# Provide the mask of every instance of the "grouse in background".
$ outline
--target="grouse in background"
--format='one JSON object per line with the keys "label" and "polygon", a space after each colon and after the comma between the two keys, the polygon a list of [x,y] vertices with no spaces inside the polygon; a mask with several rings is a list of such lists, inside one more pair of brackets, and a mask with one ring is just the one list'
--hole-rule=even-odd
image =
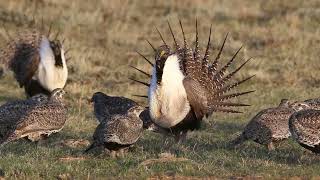
{"label": "grouse in background", "polygon": [[1,49],[0,57],[0,61],[5,64],[13,71],[14,75],[20,86],[24,88],[27,95],[29,97],[40,93],[48,95],[55,89],[60,88],[64,88],[67,82],[68,72],[66,60],[70,58],[65,57],[66,52],[64,51],[63,44],[58,39],[59,32],[52,40],[50,37],[51,25],[48,33],[43,32],[44,27],[38,28],[32,28],[20,31],[13,37],[10,36],[6,46]]}

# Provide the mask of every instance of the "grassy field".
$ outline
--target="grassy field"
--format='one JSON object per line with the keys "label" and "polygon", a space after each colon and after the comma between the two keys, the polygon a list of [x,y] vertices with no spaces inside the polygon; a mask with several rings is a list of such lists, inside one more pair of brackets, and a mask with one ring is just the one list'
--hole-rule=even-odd
{"label": "grassy field", "polygon": [[[299,0],[266,1],[236,0],[184,0],[166,2],[153,0],[125,1],[80,0],[75,1],[33,0],[0,0],[0,23],[5,25],[11,35],[17,30],[30,26],[34,16],[38,23],[43,18],[47,26],[52,22],[54,31],[60,30],[67,41],[66,46],[72,48],[71,54],[73,58],[69,63],[69,80],[66,89],[68,93],[66,102],[69,106],[69,117],[65,127],[61,132],[52,136],[44,143],[36,144],[21,140],[0,148],[0,174],[11,179],[52,179],[57,178],[66,179],[125,178],[129,179],[162,178],[210,177],[214,178],[279,178],[300,177],[308,178],[320,176],[320,157],[307,152],[291,140],[284,142],[273,152],[268,152],[266,148],[251,142],[246,143],[237,149],[226,149],[227,143],[238,135],[249,120],[261,109],[277,105],[283,97],[295,100],[319,97],[320,83],[320,27],[320,2],[316,0],[303,1]],[[151,68],[134,51],[138,50],[152,58],[152,50],[144,39],[148,39],[156,45],[160,45],[161,41],[155,30],[157,26],[166,39],[172,41],[165,21],[169,20],[181,40],[178,19],[182,20],[188,40],[193,42],[196,17],[199,22],[199,29],[202,48],[206,43],[210,25],[213,24],[213,43],[216,50],[226,33],[230,34],[223,56],[224,63],[241,45],[245,45],[238,57],[237,66],[248,57],[253,57],[252,61],[238,74],[237,78],[257,74],[254,79],[239,88],[257,91],[240,99],[253,105],[243,109],[244,114],[228,115],[219,113],[206,120],[201,130],[189,134],[187,142],[182,146],[174,146],[178,156],[170,161],[159,160],[159,154],[163,152],[162,145],[162,136],[146,132],[126,158],[112,159],[105,155],[91,154],[87,155],[83,153],[97,124],[92,113],[92,107],[87,104],[87,100],[97,90],[113,95],[119,95],[134,98],[130,94],[142,94],[146,92],[146,88],[129,81],[129,77],[147,80],[144,76],[129,68],[128,65],[135,65],[147,71]],[[18,98],[25,98],[23,90],[19,87],[9,72],[0,79],[0,102]],[[0,28],[0,36],[2,46],[8,38],[4,28]],[[142,99],[136,99],[142,103],[147,103]]]}

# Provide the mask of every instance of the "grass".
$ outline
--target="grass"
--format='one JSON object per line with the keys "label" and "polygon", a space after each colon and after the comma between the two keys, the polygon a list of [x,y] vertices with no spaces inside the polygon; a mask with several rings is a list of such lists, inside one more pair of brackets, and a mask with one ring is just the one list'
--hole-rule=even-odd
{"label": "grass", "polygon": [[[71,54],[73,58],[69,63],[69,75],[67,102],[69,106],[69,117],[65,128],[58,134],[54,135],[42,144],[34,144],[22,140],[1,147],[0,168],[8,179],[40,179],[69,178],[84,179],[109,178],[144,179],[149,177],[158,178],[174,177],[184,179],[186,176],[228,178],[244,177],[287,178],[295,176],[307,178],[320,176],[319,156],[307,152],[291,140],[283,142],[277,150],[269,153],[266,148],[251,142],[246,143],[238,149],[229,150],[225,148],[227,142],[238,135],[249,120],[261,109],[277,105],[282,98],[300,100],[318,97],[320,86],[319,74],[320,4],[317,0],[304,1],[296,0],[270,1],[204,0],[151,1],[147,0],[135,1],[94,1],[14,0],[8,1],[0,0],[0,23],[5,25],[10,34],[29,25],[34,16],[38,23],[43,18],[46,24],[53,23],[54,30],[61,29],[63,36],[67,38],[67,46],[72,48]],[[205,121],[201,131],[190,133],[186,144],[174,147],[179,158],[186,158],[186,161],[168,162],[155,162],[145,165],[146,161],[157,158],[162,151],[162,136],[146,132],[126,158],[120,159],[111,159],[107,156],[94,154],[84,155],[83,151],[87,146],[72,147],[61,145],[61,141],[68,139],[76,139],[90,140],[96,125],[92,112],[92,108],[85,102],[95,91],[102,91],[109,94],[130,97],[141,92],[146,92],[145,88],[129,81],[128,76],[148,80],[127,66],[134,65],[146,70],[151,69],[134,51],[138,50],[151,57],[153,52],[144,39],[148,39],[158,46],[161,42],[154,27],[158,27],[167,40],[171,40],[166,23],[168,19],[173,26],[174,31],[179,32],[178,19],[182,20],[188,40],[193,42],[196,17],[199,22],[199,29],[202,48],[206,43],[210,24],[213,24],[213,42],[216,49],[228,31],[229,36],[223,56],[224,63],[239,46],[245,45],[238,57],[238,65],[250,56],[254,58],[237,77],[256,74],[256,78],[240,87],[244,89],[256,89],[255,93],[241,98],[253,106],[243,109],[244,113],[239,115],[215,114]],[[18,98],[24,98],[24,94],[10,73],[0,78],[0,102]],[[4,28],[0,28],[1,45],[8,39]],[[61,160],[63,157],[82,157],[79,159]],[[140,99],[135,99],[141,103],[146,103]]]}

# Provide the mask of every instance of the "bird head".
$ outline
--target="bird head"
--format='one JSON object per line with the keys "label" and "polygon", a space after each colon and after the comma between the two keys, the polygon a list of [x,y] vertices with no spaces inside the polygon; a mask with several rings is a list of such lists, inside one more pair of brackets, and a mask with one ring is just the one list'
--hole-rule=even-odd
{"label": "bird head", "polygon": [[127,113],[128,114],[132,114],[138,117],[140,116],[140,114],[147,108],[138,105],[136,106],[134,106],[129,109]]}
{"label": "bird head", "polygon": [[290,101],[287,99],[281,99],[281,101],[279,105],[279,107],[289,107],[290,105]]}
{"label": "bird head", "polygon": [[295,110],[296,111],[301,111],[302,110],[311,108],[310,105],[309,105],[306,103],[296,101],[296,102],[291,103],[289,107]]}
{"label": "bird head", "polygon": [[63,90],[64,89],[58,88],[56,89],[55,89],[51,92],[50,99],[54,98],[54,99],[58,100],[62,100],[64,95],[67,93]]}
{"label": "bird head", "polygon": [[156,74],[157,78],[157,83],[159,84],[161,81],[163,70],[165,63],[168,57],[170,56],[171,52],[169,46],[165,45],[162,45],[156,50],[155,57]]}
{"label": "bird head", "polygon": [[55,66],[63,67],[61,66],[63,66],[62,57],[62,46],[59,40],[54,40],[50,41],[50,46],[53,52],[55,60]]}
{"label": "bird head", "polygon": [[35,95],[31,97],[34,101],[39,102],[44,102],[48,100],[48,96],[47,96],[43,94],[39,94]]}
{"label": "bird head", "polygon": [[106,100],[109,96],[101,92],[95,92],[92,96],[90,100],[87,100],[91,103],[95,103],[103,101],[107,101]]}

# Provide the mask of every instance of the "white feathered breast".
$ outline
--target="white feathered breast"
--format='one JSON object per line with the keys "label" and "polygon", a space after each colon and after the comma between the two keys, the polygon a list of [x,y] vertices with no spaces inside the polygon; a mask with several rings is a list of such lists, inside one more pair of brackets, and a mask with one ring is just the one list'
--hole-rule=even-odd
{"label": "white feathered breast", "polygon": [[156,68],[154,67],[151,81],[149,91],[149,102],[150,114],[154,122],[160,126],[165,128],[169,128],[176,125],[183,120],[190,110],[190,106],[188,101],[186,92],[183,84],[183,80],[185,77],[180,69],[178,56],[174,54],[174,55],[169,56],[164,65],[161,83],[158,87],[156,76]]}
{"label": "white feathered breast", "polygon": [[65,58],[64,53],[64,51],[61,47],[61,57],[63,66],[59,67],[55,66],[55,60],[52,48],[50,46],[49,40],[45,37],[43,35],[40,45],[40,51],[39,49],[40,57],[40,62],[38,67],[38,71],[34,78],[34,79],[38,80],[41,85],[46,89],[50,91],[52,91],[57,88],[63,88],[65,85],[67,80],[68,72]]}

